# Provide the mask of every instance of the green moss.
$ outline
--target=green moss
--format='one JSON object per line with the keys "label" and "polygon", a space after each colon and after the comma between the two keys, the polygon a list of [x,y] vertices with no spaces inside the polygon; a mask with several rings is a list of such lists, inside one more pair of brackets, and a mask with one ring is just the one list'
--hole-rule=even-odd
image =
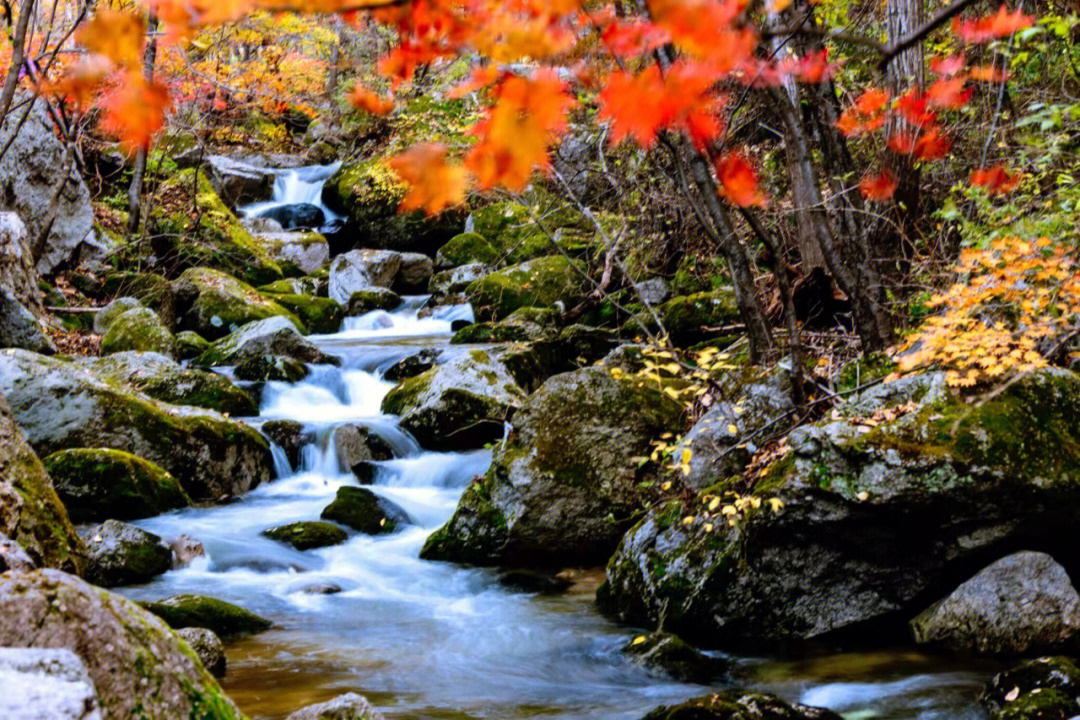
{"label": "green moss", "polygon": [[437,370],[433,368],[423,373],[405,380],[386,395],[382,404],[382,411],[387,414],[402,415],[417,403],[419,396],[429,388]]}
{"label": "green moss", "polygon": [[251,286],[223,272],[211,268],[199,267],[186,270],[177,281],[178,285],[192,287],[198,296],[181,318],[181,323],[188,329],[196,331],[209,340],[215,340],[250,322],[276,316],[282,316],[291,320],[303,334],[307,328],[297,316],[273,300],[259,293]]}
{"label": "green moss", "polygon": [[[718,334],[716,329],[739,322],[740,317],[733,290],[723,289],[672,298],[657,308],[657,314],[675,345],[684,347],[699,343]],[[647,329],[657,333],[659,329],[650,315],[643,313],[634,317],[624,325],[624,333],[631,335],[638,334]]]}
{"label": "green moss", "polygon": [[498,259],[499,254],[495,247],[480,234],[473,232],[458,234],[440,248],[436,256],[436,264],[440,267],[453,267],[478,262],[486,264],[492,264]]}
{"label": "green moss", "polygon": [[298,317],[310,332],[318,334],[333,334],[339,330],[344,316],[344,310],[337,302],[329,298],[318,297],[296,294],[280,294],[262,293],[264,297],[273,301]]}
{"label": "green moss", "polygon": [[57,568],[81,575],[84,569],[85,549],[40,460],[29,447],[14,447],[8,457],[0,461],[0,470],[7,470],[7,475],[23,505],[18,510],[18,523],[14,528],[13,539],[44,566]]}
{"label": "green moss", "polygon": [[221,637],[232,637],[260,632],[271,627],[271,622],[239,606],[214,598],[198,595],[185,594],[171,597],[161,601],[139,603],[143,608],[158,616],[174,629],[189,627],[201,627],[210,629]]}
{"label": "green moss", "polygon": [[1074,698],[1056,689],[1043,689],[1023,694],[1011,703],[1007,704],[993,715],[993,720],[1067,720],[1075,716],[1080,706]]}
{"label": "green moss", "polygon": [[210,348],[210,342],[194,331],[184,331],[175,335],[174,339],[176,344],[177,359],[182,361],[192,359],[200,355]]}
{"label": "green moss", "polygon": [[174,338],[155,312],[147,308],[135,308],[122,313],[110,323],[101,343],[101,354],[106,355],[127,351],[157,352],[175,358],[176,350]]}
{"label": "green moss", "polygon": [[365,488],[345,486],[339,489],[333,502],[322,511],[321,518],[345,525],[365,534],[376,535],[395,532],[405,518],[386,501]]}
{"label": "green moss", "polygon": [[489,308],[494,319],[505,318],[519,308],[528,307],[552,308],[559,302],[567,309],[577,303],[583,297],[581,277],[566,258],[560,255],[538,258],[489,275],[470,284],[466,291],[476,304]]}
{"label": "green moss", "polygon": [[264,531],[263,535],[275,540],[286,543],[301,551],[336,545],[345,542],[348,536],[346,532],[336,525],[327,522],[307,521],[302,521],[272,528]]}

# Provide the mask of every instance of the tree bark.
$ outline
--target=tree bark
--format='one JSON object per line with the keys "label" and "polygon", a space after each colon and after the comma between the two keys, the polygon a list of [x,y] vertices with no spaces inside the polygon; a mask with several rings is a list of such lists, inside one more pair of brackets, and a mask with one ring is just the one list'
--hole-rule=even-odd
{"label": "tree bark", "polygon": [[12,50],[11,63],[0,94],[0,122],[5,118],[11,107],[25,58],[25,44],[28,25],[33,14],[34,0],[23,0],[19,8],[19,15],[12,40]]}
{"label": "tree bark", "polygon": [[[132,180],[128,193],[129,199],[129,215],[126,228],[129,234],[136,234],[140,226],[142,211],[142,195],[148,156],[148,147],[141,147],[137,152]],[[147,42],[144,54],[144,76],[149,83],[153,80],[157,49],[157,42],[155,34],[158,27],[158,18],[154,13],[150,13],[148,20],[148,29],[150,36]]]}

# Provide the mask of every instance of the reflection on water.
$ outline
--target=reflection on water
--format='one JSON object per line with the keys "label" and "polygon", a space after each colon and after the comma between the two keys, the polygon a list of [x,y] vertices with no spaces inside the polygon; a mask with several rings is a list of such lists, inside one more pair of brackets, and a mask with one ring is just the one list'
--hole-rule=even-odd
{"label": "reflection on water", "polygon": [[[503,588],[492,571],[418,560],[424,539],[449,518],[465,485],[491,463],[491,452],[425,453],[379,406],[392,384],[381,379],[383,368],[422,347],[445,345],[453,319],[469,316],[466,308],[451,308],[428,318],[419,318],[420,299],[409,299],[401,310],[354,318],[339,335],[314,338],[323,349],[342,358],[342,367],[320,366],[300,384],[270,383],[265,390],[260,419],[287,418],[305,423],[314,437],[294,473],[279,461],[284,476],[227,506],[186,509],[138,523],[162,536],[191,535],[204,543],[208,557],[126,593],[141,600],[185,592],[205,593],[238,603],[275,621],[271,631],[230,644],[225,689],[252,718],[279,718],[304,705],[351,690],[364,694],[391,718],[638,718],[655,706],[705,693],[707,688],[676,683],[650,674],[625,660],[618,650],[634,634],[597,614],[592,599],[602,575],[597,571],[572,574],[573,588],[562,596],[540,597]],[[923,655],[902,652],[835,656],[788,662],[733,658],[736,683],[773,691],[788,699],[831,707],[853,718],[977,718],[972,702],[986,671],[945,665]],[[372,489],[403,507],[415,523],[395,534],[375,537],[354,534],[341,546],[301,552],[263,537],[262,530],[292,521],[316,519],[340,487],[357,481],[339,471],[331,440],[333,428],[344,421],[359,423],[388,441],[400,457],[378,464]],[[335,594],[314,594],[313,586],[340,588]]]}

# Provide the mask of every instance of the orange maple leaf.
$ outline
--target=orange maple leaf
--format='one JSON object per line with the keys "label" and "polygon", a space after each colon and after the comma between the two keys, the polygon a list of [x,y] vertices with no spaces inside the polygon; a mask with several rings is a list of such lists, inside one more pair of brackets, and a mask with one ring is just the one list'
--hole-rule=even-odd
{"label": "orange maple leaf", "polygon": [[134,68],[141,64],[145,27],[142,19],[130,13],[105,7],[98,10],[93,17],[76,35],[77,42],[91,52],[102,55],[121,67]]}
{"label": "orange maple leaf", "polygon": [[738,207],[757,206],[764,207],[767,203],[765,196],[760,192],[757,172],[744,155],[738,152],[730,152],[719,159],[716,163],[717,176],[721,183],[720,194]]}
{"label": "orange maple leaf", "polygon": [[973,93],[973,88],[965,88],[966,78],[963,74],[940,79],[931,84],[926,93],[928,108],[958,109],[969,101]]}
{"label": "orange maple leaf", "polygon": [[460,204],[464,201],[467,187],[467,173],[461,165],[452,165],[447,162],[447,150],[444,146],[435,144],[419,144],[400,154],[389,159],[388,164],[402,180],[409,185],[409,190],[399,206],[401,211],[423,210],[429,215],[434,215],[449,207]]}
{"label": "orange maple leaf", "polygon": [[973,185],[985,187],[990,194],[1004,194],[1013,191],[1022,178],[1021,173],[1008,173],[1003,166],[999,165],[993,167],[978,169],[972,172],[970,180]]}
{"label": "orange maple leaf", "polygon": [[348,97],[350,104],[354,107],[364,111],[373,115],[381,116],[389,114],[394,109],[394,100],[381,96],[360,84],[358,82],[353,88]]}
{"label": "orange maple leaf", "polygon": [[105,111],[101,124],[105,131],[117,136],[129,151],[148,148],[152,138],[164,125],[166,115],[171,105],[171,99],[167,88],[159,83],[147,81],[139,71],[128,71],[119,86],[102,100],[101,104]]}
{"label": "orange maple leaf", "polygon": [[898,186],[898,181],[890,170],[885,169],[876,174],[865,176],[860,182],[859,187],[861,194],[870,201],[882,202],[892,197]]}
{"label": "orange maple leaf", "polygon": [[1006,37],[1020,30],[1032,26],[1035,17],[1025,14],[1020,7],[1010,14],[1004,2],[995,14],[975,19],[966,19],[954,18],[952,25],[953,32],[962,40],[969,43],[981,43],[1002,37]]}

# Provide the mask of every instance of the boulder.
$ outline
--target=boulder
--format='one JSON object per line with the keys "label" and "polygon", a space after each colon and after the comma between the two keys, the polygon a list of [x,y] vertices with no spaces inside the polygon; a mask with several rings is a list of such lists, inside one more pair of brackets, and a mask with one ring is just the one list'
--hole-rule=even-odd
{"label": "boulder", "polygon": [[[347,232],[339,234],[339,247],[331,249],[334,255],[361,247],[433,254],[445,242],[463,229],[465,216],[459,211],[451,210],[430,218],[421,212],[400,213],[398,209],[408,187],[379,159],[353,163],[345,163],[325,182],[321,201],[331,210],[347,218]],[[341,241],[347,238],[347,244]]]}
{"label": "boulder", "polygon": [[282,279],[282,269],[271,257],[267,248],[255,238],[214,190],[205,172],[192,168],[182,170],[164,181],[156,190],[147,221],[156,264],[170,276],[192,267],[213,269],[256,286]]}
{"label": "boulder", "polygon": [[226,672],[226,658],[223,643],[213,631],[203,628],[190,627],[176,630],[176,635],[186,642],[198,657],[204,668],[217,678],[223,677]]}
{"label": "boulder", "polygon": [[456,356],[415,377],[406,380],[388,393],[381,404],[383,412],[400,416],[402,427],[414,435],[423,447],[435,450],[457,450],[478,448],[503,436],[504,423],[525,400],[525,393],[497,357],[483,350],[476,349]]}
{"label": "boulder", "polygon": [[254,416],[259,409],[249,394],[222,375],[202,370],[184,368],[170,358],[151,352],[121,352],[103,358],[85,360],[81,362],[100,378],[169,404],[204,408],[234,416]]}
{"label": "boulder", "polygon": [[981,704],[990,712],[992,720],[1035,720],[1041,718],[1057,718],[1061,720],[1072,717],[1080,708],[1076,701],[1080,696],[1080,671],[1071,659],[1063,657],[1040,657],[1020,664],[996,675],[988,682],[979,698]]}
{"label": "boulder", "polygon": [[982,570],[946,597],[926,610],[911,622],[916,643],[944,645],[952,649],[983,653],[1019,655],[1063,647],[1080,631],[1080,599],[1065,570],[1045,553],[1019,552],[1001,559]]}
{"label": "boulder", "polygon": [[217,340],[250,323],[275,317],[281,317],[291,322],[294,327],[302,332],[306,330],[298,318],[276,302],[260,294],[249,285],[221,272],[207,268],[191,268],[183,273],[173,285],[177,300],[178,326],[184,330],[193,330],[208,340]]}
{"label": "boulder", "polygon": [[336,522],[368,535],[376,535],[395,532],[401,526],[411,523],[410,517],[399,506],[365,488],[346,486],[339,489],[334,501],[323,510],[320,517],[324,520]]}
{"label": "boulder", "polygon": [[351,251],[336,257],[330,265],[329,297],[342,304],[346,304],[355,292],[379,287],[390,289],[401,267],[402,257],[401,253],[384,250],[363,249]]}
{"label": "boulder", "polygon": [[333,439],[335,451],[339,466],[342,472],[357,472],[358,467],[366,467],[372,462],[392,459],[394,455],[392,448],[383,439],[366,428],[347,423],[334,428]]}
{"label": "boulder", "polygon": [[74,653],[66,649],[0,648],[0,685],[5,691],[0,697],[0,716],[20,720],[102,720],[96,690],[84,664]]}
{"label": "boulder", "polygon": [[129,311],[143,307],[137,298],[124,296],[116,298],[94,314],[93,325],[93,332],[100,335],[105,335],[114,320],[123,314]]}
{"label": "boulder", "polygon": [[84,527],[80,531],[88,552],[86,579],[102,588],[143,583],[172,568],[172,551],[160,537],[132,525],[114,520],[107,520],[103,524]]}
{"label": "boulder", "polygon": [[384,371],[383,376],[386,380],[397,382],[416,376],[434,367],[441,353],[440,349],[432,348],[425,348],[417,353],[406,357],[396,362]]}
{"label": "boulder", "polygon": [[482,263],[471,263],[450,269],[441,271],[433,275],[429,281],[428,290],[431,294],[439,298],[450,296],[455,296],[463,294],[471,283],[485,276],[490,272],[490,268]]}
{"label": "boulder", "polygon": [[37,272],[44,276],[50,275],[63,265],[75,266],[81,261],[103,258],[111,247],[107,237],[97,235],[89,190],[76,168],[64,161],[66,150],[54,131],[54,125],[46,110],[46,104],[33,96],[21,96],[25,103],[15,106],[0,125],[0,147],[8,148],[0,160],[0,196],[4,210],[15,212],[25,225],[27,238],[38,238],[44,230],[55,188],[63,182],[54,217],[44,244],[44,250],[36,264]]}
{"label": "boulder", "polygon": [[[64,506],[55,492],[48,474],[13,417],[7,402],[0,390],[0,535],[20,546],[33,564],[55,567],[81,574],[84,564],[85,548],[72,525]],[[12,548],[3,554],[10,559],[4,562],[4,566],[24,565],[22,558]]]}
{"label": "boulder", "polygon": [[221,155],[208,155],[205,160],[209,181],[219,196],[222,202],[231,208],[246,204],[269,200],[272,195],[276,172],[246,158],[237,158]]}
{"label": "boulder", "polygon": [[403,295],[414,295],[423,294],[426,290],[433,274],[433,260],[428,256],[421,253],[401,253],[400,267],[393,281],[393,289]]}
{"label": "boulder", "polygon": [[700,684],[707,684],[723,672],[725,665],[723,661],[700,652],[675,635],[660,631],[637,636],[623,646],[623,653],[633,662],[647,669],[659,672],[681,682]]}
{"label": "boulder", "polygon": [[676,706],[662,706],[645,715],[643,720],[842,720],[840,715],[824,709],[788,703],[773,695],[739,690],[727,690],[692,699]]}
{"label": "boulder", "polygon": [[386,288],[374,287],[353,292],[348,301],[345,312],[346,316],[351,317],[360,316],[378,310],[391,311],[399,307],[402,302],[401,297],[396,293]]}
{"label": "boulder", "polygon": [[318,347],[303,338],[289,319],[282,317],[272,317],[267,319],[245,324],[227,336],[213,343],[209,349],[193,361],[193,366],[202,367],[237,365],[250,358],[265,356],[287,357],[303,363],[324,364],[340,364],[336,359],[323,353]]}
{"label": "boulder", "polygon": [[19,544],[12,540],[4,534],[0,532],[0,572],[13,571],[30,571],[38,568],[38,563],[34,561]]}
{"label": "boulder", "polygon": [[435,257],[435,267],[444,271],[450,269],[471,264],[478,264],[484,266],[491,264],[500,259],[498,250],[483,236],[475,232],[466,232],[453,237],[439,249]]}
{"label": "boulder", "polygon": [[328,294],[329,271],[324,268],[314,271],[313,275],[287,278],[260,286],[257,291],[265,294],[280,295],[302,295],[327,298]]}
{"label": "boulder", "polygon": [[209,720],[242,720],[243,716],[196,657],[161,621],[123,598],[56,570],[40,570],[27,573],[0,574],[0,645],[19,648],[68,649],[82,660],[96,689],[103,718],[144,718],[148,720],[174,720],[179,717]]}
{"label": "boulder", "polygon": [[262,531],[264,535],[274,540],[288,544],[301,551],[337,545],[344,543],[348,537],[347,533],[337,525],[331,523],[314,521],[301,521],[275,527]]}
{"label": "boulder", "polygon": [[[720,328],[739,324],[741,321],[733,289],[726,288],[676,297],[665,302],[655,310],[671,340],[676,346],[687,347],[724,333]],[[641,313],[628,321],[623,328],[624,334],[642,333],[646,329],[657,333],[659,329],[649,313]]]}
{"label": "boulder", "polygon": [[14,292],[9,288],[0,286],[0,348],[20,348],[44,354],[52,354],[56,352],[56,346],[44,331],[40,322],[15,296]]}
{"label": "boulder", "polygon": [[329,701],[308,706],[296,711],[288,716],[285,720],[384,720],[384,716],[373,708],[367,700],[359,694],[350,692],[339,696]]}
{"label": "boulder", "polygon": [[126,451],[162,466],[178,479],[189,496],[196,500],[213,500],[225,495],[239,495],[273,476],[273,463],[266,440],[256,430],[211,411],[184,409],[151,400],[145,396],[105,382],[83,367],[19,350],[0,351],[0,394],[6,394],[14,416],[33,448],[43,456],[71,448],[101,447]]}
{"label": "boulder", "polygon": [[160,601],[139,603],[142,607],[163,620],[173,629],[196,627],[209,629],[221,638],[229,638],[261,632],[271,627],[271,622],[239,606],[215,598],[199,595],[185,594],[170,597]]}
{"label": "boulder", "polygon": [[234,375],[238,380],[254,382],[278,382],[295,383],[301,381],[309,375],[309,369],[304,363],[289,357],[277,355],[252,355],[240,360],[234,370]]}
{"label": "boulder", "polygon": [[153,516],[191,504],[190,500],[176,479],[160,466],[125,452],[101,448],[79,448],[57,452],[45,458],[44,465],[50,476],[58,496],[68,510],[69,517],[76,522],[101,522],[111,518],[127,520]]}
{"label": "boulder", "polygon": [[576,305],[584,299],[583,277],[565,256],[557,255],[537,258],[490,274],[470,284],[466,290],[475,305],[482,308],[484,313],[494,319],[505,318],[520,307],[560,308],[565,311]]}
{"label": "boulder", "polygon": [[16,301],[36,317],[40,318],[44,311],[39,289],[39,276],[35,267],[25,225],[16,212],[0,212],[0,288],[8,290]]}
{"label": "boulder", "polygon": [[263,293],[264,296],[271,299],[298,317],[310,332],[316,334],[334,334],[340,329],[343,317],[347,314],[342,306],[334,300],[324,297],[314,297],[310,295],[296,294],[279,294]]}
{"label": "boulder", "polygon": [[272,441],[283,449],[292,468],[299,468],[303,447],[316,441],[314,433],[307,431],[301,423],[290,420],[272,420],[262,424],[260,429]]}
{"label": "boulder", "polygon": [[259,213],[258,217],[273,220],[280,224],[284,231],[300,229],[313,229],[322,226],[325,222],[325,216],[321,208],[309,203],[299,203],[295,204],[274,206]]}
{"label": "boulder", "polygon": [[167,327],[172,328],[175,323],[174,297],[171,283],[161,274],[149,272],[119,271],[107,274],[102,280],[102,296],[113,298],[132,297],[138,300],[142,305],[155,311]]}
{"label": "boulder", "polygon": [[[882,631],[900,632],[902,623],[969,575],[973,565],[1025,546],[1050,552],[1067,566],[1080,559],[1067,539],[1080,514],[1080,487],[1073,482],[1080,473],[1080,378],[1068,371],[1044,369],[1023,378],[975,406],[952,394],[940,373],[915,376],[869,388],[818,423],[796,429],[788,436],[791,451],[757,474],[749,484],[723,482],[694,498],[674,498],[658,505],[626,535],[607,568],[607,581],[597,595],[603,607],[623,621],[649,626],[664,618],[664,627],[704,643],[746,639],[756,642],[857,633],[870,626]],[[723,514],[731,492],[745,499],[736,518]]]}
{"label": "boulder", "polygon": [[152,352],[171,357],[176,357],[176,345],[172,334],[154,311],[144,307],[129,309],[112,320],[101,342],[100,353],[104,355],[129,351]]}
{"label": "boulder", "polygon": [[210,347],[210,342],[194,331],[183,331],[174,336],[177,354],[177,359],[181,361],[190,360],[205,352]]}
{"label": "boulder", "polygon": [[449,523],[430,536],[421,553],[421,557],[474,564],[585,564],[606,559],[627,528],[640,516],[642,506],[650,497],[648,470],[643,468],[639,458],[648,455],[652,442],[663,433],[677,430],[682,421],[682,406],[653,387],[627,379],[616,379],[605,369],[592,367],[551,377],[515,412],[510,439],[499,447],[487,475],[469,485]]}

